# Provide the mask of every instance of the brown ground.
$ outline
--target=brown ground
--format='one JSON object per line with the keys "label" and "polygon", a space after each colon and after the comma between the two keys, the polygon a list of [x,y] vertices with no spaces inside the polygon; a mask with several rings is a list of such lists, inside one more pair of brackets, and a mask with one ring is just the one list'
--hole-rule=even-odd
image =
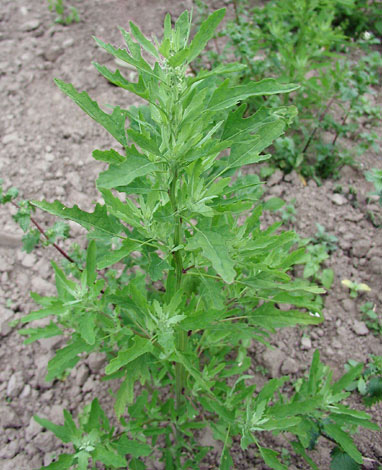
{"label": "brown ground", "polygon": [[[81,23],[66,27],[54,25],[45,0],[2,0],[0,12],[0,88],[1,104],[0,125],[0,174],[7,184],[20,188],[26,198],[52,200],[56,198],[69,205],[76,203],[83,209],[89,208],[89,202],[98,198],[94,183],[101,166],[91,158],[92,149],[113,146],[112,138],[85,115],[54,86],[53,78],[58,77],[71,82],[81,90],[85,90],[100,103],[120,104],[124,107],[134,103],[134,98],[109,85],[91,66],[93,60],[104,64],[114,59],[99,50],[91,38],[92,34],[111,43],[121,44],[117,25],[126,26],[129,19],[140,25],[146,33],[160,32],[166,11],[176,15],[191,5],[189,0],[174,2],[167,0],[85,0],[72,3],[79,7]],[[305,187],[296,174],[283,178],[281,173],[274,174],[266,189],[267,193],[296,200],[297,220],[293,227],[303,236],[314,236],[317,221],[339,239],[339,247],[326,265],[335,271],[335,284],[326,298],[325,323],[315,328],[282,330],[272,341],[276,349],[271,353],[258,349],[253,365],[266,367],[268,375],[287,373],[293,376],[304,374],[314,351],[318,347],[324,360],[339,377],[348,358],[366,362],[370,353],[382,355],[381,339],[354,322],[362,320],[359,308],[366,301],[375,302],[378,312],[382,311],[382,232],[371,225],[366,212],[372,209],[380,218],[382,209],[375,203],[367,204],[366,194],[374,188],[364,178],[363,171],[381,166],[381,157],[371,151],[362,157],[359,170],[345,168],[339,181],[327,181],[320,188],[312,181]],[[90,357],[64,382],[55,382],[52,386],[44,381],[44,369],[53,351],[59,344],[55,338],[25,346],[17,332],[18,327],[8,327],[8,321],[19,318],[34,308],[29,296],[30,290],[45,294],[54,293],[52,270],[48,261],[55,253],[38,249],[29,255],[21,251],[21,232],[11,217],[12,207],[0,207],[0,355],[2,366],[0,372],[0,425],[5,429],[0,435],[0,469],[20,470],[36,468],[51,461],[59,445],[51,433],[44,432],[32,419],[33,414],[43,415],[59,423],[63,407],[75,411],[99,394],[110,402],[106,387],[97,383],[103,367],[103,358]],[[382,464],[382,434],[362,431],[355,439],[364,456],[369,459],[364,468],[378,468],[377,461]],[[341,283],[344,278],[367,283],[373,291],[352,301]],[[243,454],[238,448],[235,457],[235,469],[265,469],[251,450]],[[316,454],[321,470],[329,468],[329,447],[324,444]],[[376,422],[382,424],[382,405],[376,405],[370,410]],[[356,190],[357,204],[352,203],[347,196],[350,186]],[[306,468],[292,454],[290,468]],[[333,190],[336,185],[342,185],[342,197],[335,199]],[[73,224],[72,237],[81,236],[82,231]],[[213,455],[204,468],[216,468]],[[356,406],[362,408],[362,402],[355,396],[351,399]],[[40,212],[36,217],[43,222],[49,219]],[[162,468],[154,463],[152,468]],[[259,374],[259,382],[265,378]]]}

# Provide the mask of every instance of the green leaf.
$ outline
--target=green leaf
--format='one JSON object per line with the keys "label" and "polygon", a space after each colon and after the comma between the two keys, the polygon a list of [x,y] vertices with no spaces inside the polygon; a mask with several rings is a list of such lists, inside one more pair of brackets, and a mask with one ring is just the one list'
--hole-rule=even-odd
{"label": "green leaf", "polygon": [[363,369],[363,365],[364,364],[360,363],[356,365],[355,365],[336,382],[332,385],[332,392],[334,395],[339,393],[344,390],[356,379],[362,374]]}
{"label": "green leaf", "polygon": [[64,313],[68,310],[68,307],[64,306],[61,302],[55,302],[55,303],[48,307],[43,309],[38,310],[27,315],[22,318],[21,321],[23,323],[31,322],[35,320],[39,320],[40,319],[45,318],[51,315],[57,315],[57,316]]}
{"label": "green leaf", "polygon": [[32,201],[31,204],[54,215],[58,216],[62,218],[71,220],[79,224],[88,230],[93,229],[115,236],[119,235],[123,228],[119,221],[111,217],[107,214],[106,207],[96,204],[95,209],[93,213],[82,211],[76,204],[71,208],[65,206],[56,200],[55,202],[51,203],[44,201]]}
{"label": "green leaf", "polygon": [[55,424],[46,419],[38,417],[39,416],[33,416],[34,420],[43,427],[54,433],[56,437],[57,437],[65,443],[68,443],[72,441],[73,434],[72,434],[71,430],[66,427],[67,426],[57,425]]}
{"label": "green leaf", "polygon": [[86,265],[87,280],[87,284],[89,287],[94,284],[95,281],[97,276],[96,269],[96,244],[94,240],[91,240],[88,246],[87,252]]}
{"label": "green leaf", "polygon": [[90,311],[86,311],[82,316],[79,322],[79,328],[78,332],[81,336],[86,342],[86,343],[90,345],[94,345],[96,340],[95,327],[95,316],[94,318],[95,313]]}
{"label": "green leaf", "polygon": [[271,77],[257,82],[253,82],[243,85],[238,85],[233,87],[229,87],[229,81],[227,80],[214,91],[208,106],[208,110],[219,111],[234,106],[239,102],[247,99],[253,96],[260,96],[292,92],[299,88],[299,85],[293,84],[281,84]]}
{"label": "green leaf", "polygon": [[124,435],[114,444],[118,450],[120,454],[127,454],[134,458],[145,457],[149,456],[153,450],[149,445],[136,440],[129,439],[126,435]]}
{"label": "green leaf", "polygon": [[134,383],[131,377],[126,377],[123,381],[118,390],[114,407],[115,412],[118,419],[121,417],[125,410],[126,406],[132,402],[133,398],[133,389]]}
{"label": "green leaf", "polygon": [[135,338],[133,346],[125,350],[119,351],[116,358],[112,359],[105,369],[105,374],[109,375],[115,372],[140,356],[144,354],[152,351],[153,346],[150,340],[137,336]]}
{"label": "green leaf", "polygon": [[306,452],[304,448],[299,441],[293,441],[291,442],[290,442],[292,446],[294,451],[299,455],[310,465],[313,470],[319,470],[319,469],[315,463],[309,456]]}
{"label": "green leaf", "polygon": [[148,268],[148,272],[153,282],[161,280],[164,276],[166,270],[172,269],[171,267],[166,260],[161,258],[154,252],[155,253],[150,253],[149,257],[150,263]]}
{"label": "green leaf", "polygon": [[223,451],[220,458],[220,463],[219,470],[231,470],[233,467],[233,461],[230,453],[228,448],[226,447],[224,447]]}
{"label": "green leaf", "polygon": [[340,448],[336,447],[331,451],[331,457],[330,470],[360,470],[360,465],[350,457],[347,453],[343,452]]}
{"label": "green leaf", "polygon": [[86,92],[78,92],[73,85],[58,79],[54,79],[56,85],[67,95],[86,113],[93,119],[104,127],[119,143],[125,147],[127,144],[125,130],[125,124],[126,116],[125,112],[118,107],[114,108],[112,113],[108,114],[101,110],[97,102],[92,100]]}
{"label": "green leaf", "polygon": [[276,211],[280,209],[285,205],[285,201],[283,199],[276,197],[272,197],[265,202],[263,208],[265,209],[263,210]]}
{"label": "green leaf", "polygon": [[41,233],[36,229],[37,230],[31,230],[26,233],[22,238],[23,250],[27,253],[28,253],[32,252],[35,247],[37,246],[40,241]]}
{"label": "green leaf", "polygon": [[338,426],[334,424],[330,423],[324,423],[324,431],[341,446],[344,451],[357,463],[361,465],[363,461],[362,454],[358,450],[349,434],[345,432]]}
{"label": "green leaf", "polygon": [[78,465],[78,470],[87,470],[88,468],[88,463],[91,456],[88,452],[82,451],[81,451],[75,456],[77,457]]}
{"label": "green leaf", "polygon": [[127,160],[119,164],[110,165],[109,169],[104,172],[100,173],[96,183],[98,188],[112,189],[121,186],[127,185],[136,179],[137,177],[144,176],[157,170],[157,165],[142,156],[142,157],[129,156]]}
{"label": "green leaf", "polygon": [[111,150],[103,150],[105,151],[97,150],[92,151],[92,155],[95,160],[102,161],[112,164],[117,164],[122,162],[126,160],[126,157],[123,156],[113,149],[109,149]]}
{"label": "green leaf", "polygon": [[305,325],[322,323],[323,319],[319,316],[314,315],[296,310],[292,310],[284,311],[277,308],[272,303],[265,303],[250,314],[251,323],[268,328],[278,328],[296,325],[298,324]]}
{"label": "green leaf", "polygon": [[135,251],[141,246],[137,242],[127,239],[123,241],[123,242],[121,247],[117,250],[110,250],[100,258],[97,262],[97,269],[104,269],[120,261],[134,251]]}
{"label": "green leaf", "polygon": [[152,43],[146,38],[138,27],[134,23],[130,21],[129,23],[131,31],[135,38],[141,45],[145,50],[155,57],[155,58],[160,59],[160,57],[156,49]]}
{"label": "green leaf", "polygon": [[73,463],[74,459],[74,455],[70,454],[61,454],[56,461],[53,462],[46,466],[42,467],[41,468],[40,470],[44,469],[45,470],[68,470],[71,466]]}
{"label": "green leaf", "polygon": [[201,248],[204,256],[210,261],[215,270],[223,279],[226,283],[231,284],[234,280],[236,273],[234,268],[235,264],[231,257],[230,257],[225,238],[217,232],[211,231],[204,231],[198,230],[196,234],[191,238],[189,239],[185,249],[189,251],[193,251]]}
{"label": "green leaf", "polygon": [[265,448],[258,446],[259,448],[260,453],[265,463],[270,467],[275,470],[288,470],[286,466],[280,463],[278,459],[279,454],[275,451],[271,449]]}
{"label": "green leaf", "polygon": [[208,41],[212,38],[214,34],[216,29],[224,17],[226,12],[226,8],[222,8],[212,13],[201,25],[198,31],[195,35],[189,47],[189,51],[187,61],[190,62],[196,58],[202,51],[206,45]]}
{"label": "green leaf", "polygon": [[92,456],[95,460],[100,461],[106,465],[115,468],[127,467],[127,462],[125,458],[106,448],[107,447],[97,446]]}
{"label": "green leaf", "polygon": [[59,377],[66,369],[74,367],[80,359],[78,356],[80,353],[92,351],[93,347],[87,344],[81,337],[77,336],[78,337],[73,337],[72,342],[65,347],[57,351],[55,355],[48,363],[48,373],[46,377],[46,381],[50,381],[57,377]]}
{"label": "green leaf", "polygon": [[333,283],[334,277],[334,271],[331,269],[324,269],[319,276],[319,278],[322,284],[326,289],[330,289]]}
{"label": "green leaf", "polygon": [[17,332],[24,336],[29,336],[24,342],[24,344],[29,344],[39,339],[46,338],[54,337],[55,336],[62,335],[63,333],[59,327],[55,323],[51,322],[50,324],[42,328],[32,328],[22,329]]}

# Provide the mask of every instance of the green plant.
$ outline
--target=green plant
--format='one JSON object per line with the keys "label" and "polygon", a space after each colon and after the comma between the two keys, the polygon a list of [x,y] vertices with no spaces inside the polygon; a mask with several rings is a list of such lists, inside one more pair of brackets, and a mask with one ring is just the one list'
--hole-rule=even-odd
{"label": "green plant", "polygon": [[382,207],[382,169],[377,169],[375,168],[370,171],[366,172],[365,171],[365,176],[366,180],[372,183],[373,183],[375,190],[374,192],[369,193],[369,195],[375,195],[379,197],[379,203]]}
{"label": "green plant", "polygon": [[[67,7],[64,4],[64,0],[48,0],[48,6],[50,11],[54,11],[57,16],[54,22],[64,25],[69,25],[75,22],[79,22],[80,20],[78,11],[75,7],[71,6]],[[70,11],[66,14],[67,9]]]}
{"label": "green plant", "polygon": [[370,292],[371,290],[369,286],[367,284],[363,283],[359,283],[347,279],[341,280],[341,284],[350,289],[350,297],[353,298],[357,298],[360,292],[361,293],[366,292]]}
{"label": "green plant", "polygon": [[365,302],[360,308],[361,311],[366,322],[367,327],[371,330],[377,335],[382,335],[382,319],[380,315],[376,311],[376,305],[371,302]]}
{"label": "green plant", "polygon": [[370,406],[381,401],[382,401],[382,356],[370,355],[370,359],[366,366],[353,360],[349,360],[346,367],[348,371],[353,367],[362,366],[363,370],[362,375],[356,380],[349,384],[346,388],[350,391],[356,390],[363,396],[363,400],[366,405]]}
{"label": "green plant", "polygon": [[331,234],[327,233],[325,227],[318,223],[316,223],[317,231],[312,240],[313,244],[321,244],[325,246],[329,254],[337,250],[338,246],[338,238],[335,236]]}
{"label": "green plant", "polygon": [[[282,133],[295,114],[294,107],[264,108],[245,118],[246,104],[237,104],[252,96],[265,96],[297,90],[294,84],[280,84],[274,79],[232,86],[228,77],[222,83],[218,78],[243,69],[239,64],[222,65],[212,70],[203,70],[195,77],[186,76],[187,67],[202,51],[225,14],[225,9],[216,11],[204,21],[190,42],[191,16],[185,11],[172,26],[170,15],[165,18],[163,39],[152,44],[132,22],[129,31],[121,30],[129,50],[119,49],[96,39],[98,45],[117,58],[137,68],[138,82],[128,82],[119,71],[95,63],[97,69],[108,81],[145,99],[147,106],[126,109],[116,106],[108,115],[84,92],[77,91],[72,85],[56,79],[57,86],[116,139],[120,150],[94,150],[93,157],[110,165],[95,181],[104,201],[89,212],[56,202],[34,201],[30,205],[67,220],[72,220],[87,229],[89,242],[86,252],[75,255],[66,273],[54,262],[57,297],[31,296],[42,307],[21,320],[32,324],[20,331],[27,344],[38,339],[65,334],[67,342],[48,363],[47,381],[61,379],[85,356],[99,350],[107,356],[106,379],[120,381],[114,404],[117,426],[113,427],[97,399],[86,406],[75,422],[69,412],[64,410],[64,425],[56,425],[43,418],[34,418],[66,443],[73,443],[74,452],[61,454],[46,470],[93,467],[151,469],[150,459],[162,459],[166,469],[198,469],[208,450],[197,443],[197,433],[208,426],[223,444],[219,469],[232,469],[231,445],[235,436],[240,436],[242,450],[254,445],[267,465],[274,469],[285,469],[277,452],[262,445],[262,432],[289,432],[294,450],[317,469],[307,452],[315,446],[320,437],[328,439],[358,465],[363,460],[350,435],[360,426],[377,429],[366,413],[349,409],[340,402],[349,395],[343,389],[360,375],[360,367],[351,368],[339,381],[332,383],[332,374],[315,352],[308,378],[300,380],[293,395],[282,394],[288,377],[271,379],[261,390],[246,383],[251,362],[248,347],[255,340],[266,344],[274,328],[321,323],[322,319],[315,296],[324,290],[305,280],[290,278],[289,271],[304,258],[305,247],[292,251],[298,239],[294,232],[275,233],[280,224],[260,229],[262,206],[258,199],[259,177],[238,172],[241,166],[269,159],[261,153]],[[33,327],[33,321],[49,317],[53,320],[44,327]],[[152,67],[140,54],[143,48],[156,61]],[[280,303],[296,306],[288,311],[277,308]]]}
{"label": "green plant", "polygon": [[281,217],[282,223],[287,225],[292,224],[296,221],[296,214],[295,203],[296,201],[294,197],[289,203],[285,205],[285,206],[281,211]]}
{"label": "green plant", "polygon": [[[281,80],[301,83],[301,88],[294,93],[293,100],[300,112],[288,136],[279,137],[274,144],[273,160],[285,173],[295,169],[305,177],[314,177],[319,184],[321,178],[337,177],[342,166],[355,164],[355,159],[371,146],[378,146],[378,135],[374,132],[365,132],[359,124],[360,117],[370,119],[370,125],[376,125],[381,117],[380,108],[371,106],[366,96],[375,93],[371,87],[380,76],[382,59],[380,53],[366,50],[360,59],[354,60],[350,58],[350,52],[355,50],[355,44],[347,38],[335,22],[338,7],[345,5],[358,13],[353,2],[338,0],[270,0],[260,7],[250,8],[246,0],[231,0],[234,20],[228,22],[223,33],[228,39],[226,49],[217,54],[210,50],[207,60],[217,63],[232,54],[248,67],[235,77],[240,82],[277,75]],[[350,137],[361,143],[350,151],[339,145],[339,137]],[[287,95],[267,97],[268,105],[287,104],[289,99]],[[367,40],[359,39],[357,48],[369,48],[376,40],[369,34]],[[251,109],[256,109],[263,104],[261,98],[255,97],[250,100]]]}

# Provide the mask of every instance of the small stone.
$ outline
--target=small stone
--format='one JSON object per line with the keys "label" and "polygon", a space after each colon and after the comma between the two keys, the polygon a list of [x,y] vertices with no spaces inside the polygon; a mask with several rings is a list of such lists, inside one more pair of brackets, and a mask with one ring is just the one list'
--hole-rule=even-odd
{"label": "small stone", "polygon": [[270,350],[272,349],[267,349],[263,356],[263,361],[264,365],[269,371],[272,378],[274,378],[278,376],[281,365],[285,357],[284,353],[280,350],[278,349]]}
{"label": "small stone", "polygon": [[18,452],[20,448],[19,441],[15,440],[10,442],[7,445],[3,446],[0,450],[0,458],[3,459],[12,459]]}
{"label": "small stone", "polygon": [[335,338],[332,342],[332,344],[333,348],[337,349],[341,349],[342,347],[342,345],[340,341],[336,339]]}
{"label": "small stone", "polygon": [[268,187],[269,186],[273,186],[279,184],[282,180],[284,175],[282,171],[281,173],[281,170],[277,169],[270,177],[267,182]]}
{"label": "small stone", "polygon": [[84,384],[82,388],[83,392],[85,393],[93,391],[96,387],[96,383],[92,377],[89,377]]}
{"label": "small stone", "polygon": [[64,49],[60,47],[56,46],[53,46],[43,52],[43,55],[44,59],[50,62],[54,62],[64,53]]}
{"label": "small stone", "polygon": [[10,321],[14,318],[14,313],[12,310],[4,308],[3,306],[0,306],[0,336],[5,336],[9,334],[12,330],[11,326],[9,325]]}
{"label": "small stone", "polygon": [[19,396],[24,387],[24,380],[22,372],[18,371],[20,372],[15,372],[10,378],[8,382],[7,389],[7,396],[13,398]]}
{"label": "small stone", "polygon": [[40,22],[38,19],[33,19],[24,23],[21,27],[21,31],[26,32],[34,31],[34,30],[38,29],[41,23]]}
{"label": "small stone", "polygon": [[349,314],[355,314],[356,312],[356,306],[354,301],[348,298],[342,300],[342,305],[345,312]]}
{"label": "small stone", "polygon": [[87,380],[89,376],[89,370],[85,364],[81,364],[77,370],[75,382],[80,387],[84,385]]}
{"label": "small stone", "polygon": [[28,398],[26,397],[30,396],[31,392],[31,386],[28,384],[26,384],[22,391],[20,395],[20,398]]}
{"label": "small stone", "polygon": [[382,258],[374,256],[370,259],[369,264],[370,269],[373,274],[377,274],[378,275],[382,274]]}
{"label": "small stone", "polygon": [[38,293],[41,295],[51,295],[55,293],[56,289],[54,285],[53,284],[38,276],[33,276],[32,278],[31,287],[33,291]]}
{"label": "small stone", "polygon": [[12,248],[17,248],[21,246],[22,240],[21,242],[21,237],[9,234],[10,233],[2,232],[0,230],[0,245],[1,247]]}
{"label": "small stone", "polygon": [[355,320],[353,324],[352,328],[354,332],[355,333],[360,336],[364,336],[370,333],[365,323],[361,321]]}
{"label": "small stone", "polygon": [[312,347],[311,339],[308,337],[303,336],[301,340],[301,349],[306,350],[310,350]]}
{"label": "small stone", "polygon": [[4,429],[11,428],[17,428],[21,427],[21,423],[20,419],[16,413],[10,406],[4,405],[0,405],[0,424]]}
{"label": "small stone", "polygon": [[55,449],[57,445],[55,437],[53,433],[46,431],[48,432],[40,432],[32,441],[34,446],[41,451],[45,453],[50,452]]}
{"label": "small stone", "polygon": [[33,419],[35,418],[32,417],[29,424],[25,429],[25,437],[27,441],[30,441],[42,431],[42,426]]}
{"label": "small stone", "polygon": [[281,372],[284,374],[293,374],[297,373],[299,369],[298,364],[293,358],[288,357],[283,363],[281,367]]}
{"label": "small stone", "polygon": [[75,41],[73,38],[68,38],[63,41],[62,45],[64,49],[68,48],[74,45]]}
{"label": "small stone", "polygon": [[352,252],[354,256],[358,258],[362,258],[366,256],[370,248],[370,240],[361,239],[354,242],[352,248]]}
{"label": "small stone", "polygon": [[8,134],[3,137],[2,142],[3,144],[16,143],[20,142],[20,139],[17,133],[15,132]]}
{"label": "small stone", "polygon": [[34,254],[30,253],[25,255],[24,256],[21,263],[23,267],[29,268],[33,267],[36,263],[36,258]]}
{"label": "small stone", "polygon": [[92,373],[100,373],[103,369],[107,362],[107,360],[104,354],[100,353],[91,353],[87,359],[87,363]]}
{"label": "small stone", "polygon": [[343,195],[336,193],[332,195],[331,196],[330,198],[333,203],[339,206],[341,206],[347,204],[348,201],[347,200]]}

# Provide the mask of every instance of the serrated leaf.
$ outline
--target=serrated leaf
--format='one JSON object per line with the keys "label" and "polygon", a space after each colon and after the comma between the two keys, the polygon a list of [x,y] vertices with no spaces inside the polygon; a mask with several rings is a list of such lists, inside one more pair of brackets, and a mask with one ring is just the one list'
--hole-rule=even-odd
{"label": "serrated leaf", "polygon": [[57,351],[55,355],[48,363],[48,373],[46,377],[46,381],[50,381],[57,377],[59,377],[66,369],[74,367],[80,359],[77,355],[83,352],[88,352],[92,351],[93,347],[89,345],[78,336],[73,338],[72,342],[63,348]]}
{"label": "serrated leaf", "polygon": [[61,454],[56,461],[53,462],[46,466],[40,468],[42,469],[39,470],[68,470],[71,466],[73,463],[74,459],[74,455],[70,454]]}
{"label": "serrated leaf", "polygon": [[57,200],[51,204],[45,201],[32,201],[31,204],[54,215],[62,218],[71,220],[79,224],[88,230],[94,229],[114,236],[118,236],[122,230],[122,226],[119,221],[111,217],[107,214],[106,207],[96,204],[95,209],[93,213],[84,211],[82,210],[76,205],[70,208],[65,206]]}
{"label": "serrated leaf", "polygon": [[118,107],[114,108],[112,113],[108,114],[101,110],[97,102],[92,100],[86,92],[84,91],[80,93],[75,89],[73,85],[58,79],[54,79],[56,85],[68,96],[86,113],[93,119],[104,127],[119,143],[125,147],[127,144],[125,130],[125,124],[126,116],[125,112]]}
{"label": "serrated leaf", "polygon": [[81,317],[79,323],[79,328],[78,332],[81,336],[86,342],[86,343],[90,345],[94,345],[96,340],[95,327],[95,322],[94,313],[90,311],[86,311]]}
{"label": "serrated leaf", "polygon": [[65,443],[68,443],[72,441],[73,434],[72,434],[71,430],[66,427],[66,426],[61,425],[57,425],[44,418],[41,418],[37,416],[33,416],[34,420],[43,427],[54,433],[56,437],[57,437]]}
{"label": "serrated leaf", "polygon": [[153,449],[149,445],[136,440],[129,439],[125,434],[115,444],[115,445],[121,454],[127,454],[133,457],[133,458],[146,457],[152,453]]}
{"label": "serrated leaf", "polygon": [[258,446],[259,448],[260,453],[265,463],[271,468],[275,470],[288,470],[286,466],[280,463],[278,459],[279,454],[275,451],[274,450]]}
{"label": "serrated leaf", "polygon": [[233,461],[230,453],[228,448],[226,447],[224,447],[223,451],[220,458],[220,463],[219,470],[231,470],[233,467]]}
{"label": "serrated leaf", "polygon": [[37,340],[44,338],[48,338],[64,334],[59,327],[55,323],[51,322],[50,324],[42,328],[32,328],[22,329],[17,332],[24,336],[29,336],[24,342],[24,344],[29,344]]}
{"label": "serrated leaf", "polygon": [[152,343],[148,339],[136,336],[135,338],[133,346],[127,349],[119,351],[119,352],[116,358],[112,359],[106,368],[105,372],[108,376],[131,362],[142,355],[148,352],[152,352],[153,347]]}
{"label": "serrated leaf", "polygon": [[122,162],[126,160],[126,157],[123,156],[113,149],[109,149],[111,150],[94,150],[92,153],[93,158],[98,161],[103,161],[112,164],[117,164]]}
{"label": "serrated leaf", "polygon": [[229,87],[229,80],[227,80],[215,90],[208,105],[208,109],[215,111],[222,110],[236,105],[238,102],[243,101],[253,96],[262,96],[275,94],[292,92],[299,88],[299,85],[293,84],[281,84],[271,77],[257,82],[251,82],[247,84]]}
{"label": "serrated leaf", "polygon": [[216,272],[221,276],[226,283],[231,284],[234,280],[236,273],[234,268],[235,264],[231,257],[230,257],[225,238],[217,232],[211,231],[203,231],[199,230],[193,237],[189,239],[185,249],[189,251],[193,251],[201,248],[203,254],[211,263]]}
{"label": "serrated leaf", "polygon": [[202,51],[206,45],[208,41],[212,38],[214,34],[216,29],[224,17],[226,12],[226,8],[222,8],[212,13],[201,25],[198,31],[191,42],[189,48],[189,53],[187,59],[188,62],[190,62],[196,58]]}
{"label": "serrated leaf", "polygon": [[94,459],[103,463],[107,466],[111,466],[115,468],[127,467],[127,462],[125,458],[106,448],[107,447],[97,446],[92,456]]}
{"label": "serrated leaf", "polygon": [[100,173],[96,183],[98,188],[112,189],[121,186],[127,185],[133,181],[138,177],[144,176],[157,170],[157,165],[151,162],[147,159],[143,157],[129,156],[127,160],[119,164],[114,165],[110,165],[109,169],[104,172]]}
{"label": "serrated leaf", "polygon": [[344,451],[358,464],[362,464],[363,460],[362,455],[358,450],[349,434],[345,432],[337,425],[330,423],[324,423],[324,431],[341,446]]}
{"label": "serrated leaf", "polygon": [[129,23],[131,31],[135,38],[145,50],[158,59],[160,58],[158,53],[156,49],[152,43],[145,37],[141,31],[138,26],[137,26],[132,22],[130,21]]}
{"label": "serrated leaf", "polygon": [[360,470],[360,465],[356,462],[346,453],[342,451],[336,446],[331,453],[331,457],[330,470]]}

